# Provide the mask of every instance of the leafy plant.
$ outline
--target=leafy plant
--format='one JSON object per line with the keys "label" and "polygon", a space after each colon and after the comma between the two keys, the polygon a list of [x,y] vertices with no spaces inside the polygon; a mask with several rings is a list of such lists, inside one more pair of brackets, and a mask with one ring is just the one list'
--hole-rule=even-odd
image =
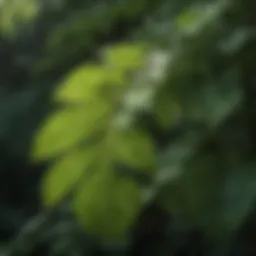
{"label": "leafy plant", "polygon": [[[255,104],[255,34],[254,1],[249,0],[223,1],[149,1],[62,0],[43,2],[33,22],[21,28],[16,24],[0,23],[5,26],[0,43],[1,69],[1,86],[16,85],[25,89],[10,96],[10,91],[1,89],[0,138],[3,158],[1,180],[1,226],[19,229],[23,213],[19,213],[22,204],[34,205],[35,182],[30,169],[38,178],[38,162],[49,162],[50,168],[44,173],[40,186],[41,200],[45,208],[21,230],[18,237],[6,248],[12,252],[5,255],[23,254],[64,255],[94,255],[117,252],[139,255],[157,254],[216,255],[255,255],[249,251],[255,220]],[[27,146],[32,138],[32,163],[27,163]],[[69,213],[70,209],[83,230],[77,227]],[[11,37],[10,30],[15,27],[16,36]],[[15,12],[13,7],[3,17]],[[44,123],[40,122],[48,110]],[[40,253],[32,251],[39,246]],[[23,12],[23,8],[18,8],[17,13]],[[31,135],[38,126],[36,135]],[[16,203],[23,197],[22,203]],[[232,249],[231,254],[225,249]]]}
{"label": "leafy plant", "polygon": [[155,154],[154,143],[148,134],[138,128],[128,129],[117,124],[116,116],[122,105],[121,99],[129,84],[129,78],[146,60],[146,51],[142,45],[127,45],[123,44],[112,48],[105,53],[102,65],[85,65],[72,72],[58,89],[55,95],[55,100],[64,103],[67,107],[62,107],[49,118],[37,136],[33,155],[35,159],[46,159],[59,156],[46,175],[42,185],[43,202],[48,207],[52,207],[61,202],[69,193],[73,193],[73,207],[75,212],[88,229],[108,237],[119,237],[131,226],[142,205],[142,190],[138,182],[129,176],[125,178],[124,174],[117,172],[119,165],[123,165],[127,168],[134,168],[143,171],[145,176],[151,176],[155,165]]}
{"label": "leafy plant", "polygon": [[[143,45],[130,43],[114,47],[105,53],[101,63],[79,67],[71,73],[55,93],[54,100],[63,104],[48,120],[36,138],[34,153],[34,158],[39,159],[55,158],[52,169],[47,172],[42,187],[43,202],[47,206],[54,206],[70,195],[73,209],[81,222],[85,225],[86,229],[105,238],[119,238],[127,232],[147,201],[156,200],[161,202],[161,207],[172,214],[189,222],[191,226],[201,229],[214,240],[226,240],[240,225],[252,207],[255,197],[252,193],[246,208],[239,212],[225,201],[229,193],[226,189],[236,172],[234,165],[246,168],[244,154],[238,150],[224,155],[220,149],[223,145],[217,138],[220,129],[227,129],[229,119],[234,120],[239,119],[238,112],[242,110],[241,88],[237,71],[240,67],[236,64],[232,65],[224,71],[220,68],[216,68],[217,63],[225,63],[229,55],[218,45],[224,40],[219,23],[224,21],[228,5],[221,3],[215,5],[201,5],[199,9],[193,8],[177,16],[176,30],[179,32],[171,40],[177,40],[172,50],[156,50],[152,47],[147,49]],[[160,132],[170,131],[183,126],[184,132],[175,139],[175,144],[168,136],[164,150],[160,145],[160,138],[153,138],[150,130],[141,119],[141,114],[156,123]],[[141,171],[148,184],[148,189],[132,176],[127,174]],[[248,169],[248,183],[252,174]],[[193,29],[189,20],[193,18]],[[239,196],[234,192],[233,197]]]}

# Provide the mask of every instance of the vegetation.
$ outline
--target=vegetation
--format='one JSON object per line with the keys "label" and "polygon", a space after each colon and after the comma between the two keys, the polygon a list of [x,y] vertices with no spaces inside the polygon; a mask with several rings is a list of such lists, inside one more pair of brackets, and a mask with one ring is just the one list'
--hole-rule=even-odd
{"label": "vegetation", "polygon": [[41,2],[36,0],[3,0],[0,4],[0,65],[1,69],[0,134],[1,163],[0,194],[0,254],[5,256],[28,255],[78,256],[83,255],[202,255],[245,256],[255,255],[256,147],[255,85],[256,47],[254,10],[256,3],[252,0],[172,1],[96,0],[46,0]]}

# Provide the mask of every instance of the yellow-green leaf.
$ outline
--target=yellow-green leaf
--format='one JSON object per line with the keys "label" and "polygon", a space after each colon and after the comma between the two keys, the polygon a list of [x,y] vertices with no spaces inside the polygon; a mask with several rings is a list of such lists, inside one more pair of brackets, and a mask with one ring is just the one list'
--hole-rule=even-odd
{"label": "yellow-green leaf", "polygon": [[152,170],[155,165],[156,158],[156,154],[154,144],[151,138],[146,133],[141,131],[132,130],[130,131],[124,131],[119,134],[116,134],[117,142],[115,146],[116,153],[116,159],[120,162],[134,168],[144,169],[148,171]]}
{"label": "yellow-green leaf", "polygon": [[85,229],[95,235],[107,240],[118,239],[126,233],[134,221],[142,206],[141,193],[140,189],[135,182],[130,179],[117,177],[113,171],[109,170],[105,170],[102,172],[97,173],[88,181],[85,184],[78,193],[73,202],[73,209],[78,219]]}
{"label": "yellow-green leaf", "polygon": [[55,95],[55,99],[60,101],[69,102],[80,102],[78,101],[86,102],[91,101],[96,99],[102,91],[107,82],[107,77],[108,75],[104,68],[99,65],[85,65],[78,68],[71,72],[63,82],[58,89]]}
{"label": "yellow-green leaf", "polygon": [[45,159],[50,158],[66,151],[80,143],[86,139],[100,132],[105,130],[107,123],[109,119],[109,114],[111,110],[111,106],[104,104],[100,104],[100,102],[97,104],[89,105],[88,108],[73,108],[63,109],[56,112],[51,116],[48,119],[36,137],[34,146],[33,151],[33,158],[38,159]]}
{"label": "yellow-green leaf", "polygon": [[46,174],[41,184],[42,188],[41,192],[43,205],[47,207],[51,207],[61,202],[66,195],[73,189],[75,184],[82,178],[84,178],[85,172],[88,171],[94,161],[97,157],[97,153],[96,148],[88,150],[84,150],[78,149],[71,152],[70,154],[59,160],[54,164]]}
{"label": "yellow-green leaf", "polygon": [[129,71],[133,71],[137,69],[142,67],[145,62],[147,54],[147,49],[146,45],[134,44],[131,43],[127,44],[120,44],[107,50],[103,56],[104,62],[111,67],[115,68],[118,71],[126,72]]}

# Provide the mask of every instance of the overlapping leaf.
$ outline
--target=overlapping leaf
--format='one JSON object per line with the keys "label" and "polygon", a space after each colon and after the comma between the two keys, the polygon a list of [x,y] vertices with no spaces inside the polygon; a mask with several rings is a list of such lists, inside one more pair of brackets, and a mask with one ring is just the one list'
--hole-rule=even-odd
{"label": "overlapping leaf", "polygon": [[109,115],[111,114],[111,105],[107,105],[103,103],[99,102],[98,104],[90,104],[87,108],[81,107],[74,107],[63,109],[57,111],[48,118],[45,124],[36,138],[34,146],[33,157],[36,159],[45,159],[49,158],[54,157],[59,154],[64,153],[69,150],[76,146],[84,140],[91,136],[100,132],[106,128],[106,123],[109,119]]}
{"label": "overlapping leaf", "polygon": [[85,181],[85,184],[81,188],[74,200],[73,205],[76,214],[88,231],[101,236],[107,239],[118,239],[123,236],[128,229],[129,229],[141,208],[142,204],[142,200],[140,188],[134,180],[120,177],[112,170],[104,169],[99,173],[95,173],[89,182]]}
{"label": "overlapping leaf", "polygon": [[[72,189],[86,173],[86,172],[90,173],[90,169],[93,165],[96,160],[97,162],[97,148],[93,148],[88,150],[79,150],[77,149],[73,151],[65,157],[56,162],[51,168],[51,170],[46,174],[42,183],[42,201],[45,206],[49,207],[54,206],[61,202],[64,196],[68,194]],[[85,176],[88,177],[89,175]]]}

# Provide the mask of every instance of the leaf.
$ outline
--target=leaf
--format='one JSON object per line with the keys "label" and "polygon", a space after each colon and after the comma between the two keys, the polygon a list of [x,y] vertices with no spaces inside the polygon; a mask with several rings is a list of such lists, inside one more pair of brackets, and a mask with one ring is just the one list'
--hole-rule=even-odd
{"label": "leaf", "polygon": [[221,214],[219,217],[219,221],[212,226],[213,231],[221,238],[231,236],[229,235],[235,234],[253,210],[255,205],[256,195],[256,168],[255,164],[247,163],[229,169],[227,173],[227,178],[224,185],[221,195],[222,202],[221,207]]}
{"label": "leaf", "polygon": [[88,150],[80,150],[82,149],[72,151],[70,154],[59,160],[55,163],[45,175],[42,182],[41,186],[42,186],[41,192],[43,205],[47,207],[51,207],[55,206],[61,202],[68,193],[70,193],[74,186],[84,175],[89,169],[97,156],[97,152],[95,148]]}
{"label": "leaf", "polygon": [[156,154],[154,145],[149,135],[142,131],[130,130],[132,131],[124,131],[117,135],[117,143],[115,146],[115,156],[117,160],[126,165],[133,168],[143,169],[147,171],[151,170],[155,167],[156,161]]}
{"label": "leaf", "polygon": [[86,102],[94,100],[98,97],[101,92],[103,87],[106,83],[107,75],[106,71],[101,66],[97,65],[96,66],[90,65],[85,65],[76,69],[71,72],[60,86],[57,91],[55,95],[55,99],[59,101],[70,102]]}
{"label": "leaf", "polygon": [[[198,81],[198,84],[196,88],[189,85],[190,84],[189,77],[187,78],[186,87],[180,89],[180,97],[179,102],[181,103],[184,110],[184,114],[189,121],[201,123],[208,127],[210,129],[214,129],[224,122],[228,117],[238,109],[241,104],[242,96],[241,90],[239,82],[239,78],[235,69],[227,71],[219,77],[210,80],[203,78],[201,82]],[[190,78],[191,80],[194,78]]]}
{"label": "leaf", "polygon": [[105,169],[98,173],[95,173],[91,180],[84,185],[73,200],[73,208],[76,215],[81,224],[85,227],[86,230],[96,235],[101,237],[105,240],[110,240],[119,238],[127,232],[140,210],[142,203],[140,189],[135,182],[129,179],[118,177],[113,171]]}
{"label": "leaf", "polygon": [[182,111],[181,107],[177,102],[171,95],[169,91],[168,90],[167,92],[165,88],[161,91],[161,93],[156,100],[156,101],[153,112],[155,118],[159,124],[161,126],[165,129],[169,129],[170,128],[178,122],[181,117],[182,113]]}
{"label": "leaf", "polygon": [[117,73],[119,71],[124,72],[133,71],[137,69],[142,67],[145,62],[147,54],[147,47],[144,45],[140,45],[137,43],[133,45],[134,44],[128,43],[130,44],[126,44],[122,43],[124,44],[118,44],[117,46],[107,49],[103,55],[103,60],[106,65],[115,69]]}
{"label": "leaf", "polygon": [[0,30],[1,30],[9,36],[12,36],[13,34],[17,29],[17,25],[20,23],[27,23],[33,21],[36,17],[38,13],[40,7],[37,1],[35,0],[21,0],[17,1],[13,0],[2,0],[0,3]]}
{"label": "leaf", "polygon": [[197,226],[206,228],[209,233],[209,223],[212,223],[218,220],[220,208],[219,207],[220,197],[219,192],[223,184],[224,171],[218,158],[209,152],[204,152],[206,153],[196,155],[196,156],[184,161],[182,168],[182,172],[167,184],[164,189],[166,194],[161,196],[166,199],[164,200],[165,208],[170,210],[173,213],[177,213],[184,218],[190,221],[190,224]]}
{"label": "leaf", "polygon": [[107,123],[109,119],[109,114],[111,111],[111,106],[101,103],[103,104],[97,103],[99,104],[90,105],[88,109],[84,108],[72,108],[64,109],[57,111],[51,116],[48,119],[36,137],[34,146],[33,150],[33,154],[32,158],[40,160],[50,158],[66,151],[92,136],[96,133],[98,133],[106,128]]}
{"label": "leaf", "polygon": [[181,12],[180,15],[177,16],[175,20],[175,23],[178,29],[184,30],[185,29],[190,29],[192,30],[197,28],[199,22],[201,17],[202,17],[202,10],[194,9],[190,9],[192,10],[186,10]]}
{"label": "leaf", "polygon": [[223,11],[223,7],[225,6],[225,3],[219,2],[220,3],[194,4],[191,8],[183,10],[176,18],[175,20],[175,24],[178,29],[186,34],[192,34],[196,33],[209,24],[214,24],[219,17],[221,12]]}
{"label": "leaf", "polygon": [[220,77],[216,81],[212,81],[207,85],[202,86],[202,90],[198,92],[197,101],[195,97],[191,103],[190,108],[191,117],[192,116],[194,111],[194,117],[200,118],[208,127],[212,128],[216,128],[226,120],[230,115],[236,111],[241,103],[242,98],[242,94],[239,83],[239,78],[235,70],[231,70]]}
{"label": "leaf", "polygon": [[55,95],[55,100],[66,102],[80,102],[84,103],[93,101],[96,99],[108,100],[110,101],[117,98],[120,93],[120,88],[122,89],[127,82],[124,74],[131,70],[135,70],[143,64],[145,58],[144,53],[140,48],[136,46],[132,47],[120,45],[109,49],[105,57],[106,62],[104,66],[98,65],[83,65],[72,72],[64,81],[58,89]]}

